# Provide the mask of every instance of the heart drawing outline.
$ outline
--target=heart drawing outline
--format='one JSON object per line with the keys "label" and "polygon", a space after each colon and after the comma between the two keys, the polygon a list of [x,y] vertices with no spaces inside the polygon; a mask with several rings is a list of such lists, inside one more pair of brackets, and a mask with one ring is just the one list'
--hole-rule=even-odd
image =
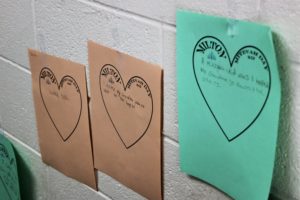
{"label": "heart drawing outline", "polygon": [[[46,67],[45,67],[41,69],[39,79],[39,86],[41,98],[44,106],[52,123],[57,131],[63,142],[66,142],[74,133],[79,123],[81,117],[82,109],[82,98],[80,89],[76,81],[72,76],[68,75],[63,76],[60,81],[61,82],[58,82],[55,75],[50,68]],[[73,86],[75,86],[80,98],[80,108],[78,116],[76,122],[74,126],[69,133],[65,134],[63,134],[55,122],[55,121],[51,115],[44,98],[41,85],[41,80],[44,75],[42,74],[46,72],[48,76],[51,76],[51,79],[52,83],[56,84],[58,91],[60,91],[62,87],[63,89],[64,83],[70,84],[67,82],[70,81],[75,85]]]}
{"label": "heart drawing outline", "polygon": [[146,126],[142,133],[138,134],[139,136],[136,138],[135,138],[133,142],[128,144],[126,142],[122,136],[122,133],[118,130],[117,126],[108,110],[104,97],[104,95],[102,91],[101,76],[103,76],[102,71],[107,67],[111,68],[115,71],[119,78],[118,79],[120,80],[118,80],[121,84],[123,89],[125,93],[127,88],[128,89],[131,83],[131,80],[135,79],[139,79],[141,80],[148,86],[147,82],[141,77],[139,76],[133,76],[127,81],[126,86],[120,73],[116,67],[111,64],[106,64],[104,65],[103,65],[100,71],[99,78],[99,82],[101,97],[107,114],[119,138],[126,149],[128,149],[132,147],[140,141],[145,135],[148,130],[152,120],[153,112],[153,101],[152,94],[150,88],[151,87],[148,87],[151,99],[151,112],[149,121]]}
{"label": "heart drawing outline", "polygon": [[[263,52],[258,48],[254,46],[249,45],[241,47],[235,54],[232,60],[231,59],[229,54],[225,46],[222,41],[217,38],[213,36],[205,36],[200,39],[197,42],[194,48],[192,57],[193,69],[194,76],[199,90],[209,110],[221,131],[226,138],[228,142],[232,142],[233,141],[243,134],[247,130],[252,126],[261,114],[265,106],[270,94],[271,86],[271,73],[269,64]],[[195,53],[197,49],[197,47],[201,42],[205,40],[206,39],[212,39],[217,41],[223,47],[225,51],[223,56],[228,59],[229,64],[231,69],[235,63],[234,62],[237,57],[238,60],[237,55],[243,50],[249,48],[255,49],[257,51],[261,54],[266,62],[266,65],[268,73],[269,82],[266,96],[259,110],[255,116],[242,130],[237,133],[232,137],[229,137],[226,133],[221,123],[218,119],[215,112],[213,110],[207,99],[199,81],[200,77],[197,76],[195,62]]]}

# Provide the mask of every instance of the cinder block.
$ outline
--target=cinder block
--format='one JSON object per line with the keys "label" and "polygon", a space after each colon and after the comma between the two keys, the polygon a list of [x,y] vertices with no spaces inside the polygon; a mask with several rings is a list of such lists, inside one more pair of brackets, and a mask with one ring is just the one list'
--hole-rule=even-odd
{"label": "cinder block", "polygon": [[87,40],[89,39],[99,43],[118,50],[147,61],[157,64],[161,64],[161,37],[160,26],[154,23],[139,20],[135,17],[118,13],[114,10],[108,9],[93,3],[78,1],[65,0],[65,1],[56,0],[52,1],[35,1],[36,12],[37,34],[39,36],[44,35],[44,49],[48,52],[87,65]]}
{"label": "cinder block", "polygon": [[[300,87],[300,66],[298,62],[293,62],[290,53],[291,53],[291,49],[286,42],[286,39],[284,35],[280,35],[280,32],[275,30],[274,39],[281,80],[282,92],[281,106],[279,128],[275,163],[273,175],[272,188],[271,193],[279,199],[300,199],[299,187],[300,183],[300,178],[298,175],[300,170],[299,145],[300,144],[299,139],[300,137],[297,131],[300,127],[299,112],[300,92],[298,88]],[[275,6],[276,2],[264,1],[262,5],[265,5],[261,9],[263,19],[265,18],[264,14],[270,12],[270,8],[266,9],[265,7],[268,3],[272,3],[274,8],[279,12],[283,9],[279,5]],[[283,7],[289,6],[283,3]],[[288,21],[284,23],[289,23]]]}
{"label": "cinder block", "polygon": [[47,167],[48,187],[47,199],[52,200],[81,200],[85,199],[90,200],[110,200],[110,198],[101,193],[96,191],[81,183],[64,175],[51,167]]}
{"label": "cinder block", "polygon": [[33,14],[31,0],[21,0],[23,1],[15,0],[1,0],[0,5],[0,55],[28,68],[29,68],[29,63],[27,57],[27,47],[35,47],[34,36],[34,31]]}
{"label": "cinder block", "polygon": [[[153,19],[162,21],[166,18],[168,18],[174,6],[175,0],[165,0],[167,1],[154,0],[150,1],[144,0],[137,1],[133,0],[121,1],[123,0],[95,0],[98,2],[103,5],[115,8],[120,10],[120,11],[133,13],[138,15],[147,17]],[[168,7],[167,6],[167,5],[172,5]]]}
{"label": "cinder block", "polygon": [[[300,61],[299,57],[300,55],[300,38],[298,34],[300,30],[299,22],[300,14],[300,5],[299,1],[295,0],[286,0],[288,1],[280,0],[266,0],[262,1],[261,8],[261,21],[266,24],[271,26],[276,34],[277,34],[282,38],[282,42],[286,45],[286,52],[284,54],[294,61]],[[282,54],[278,56],[283,56]]]}
{"label": "cinder block", "polygon": [[175,43],[176,37],[175,33],[176,33],[175,27],[163,26],[163,50],[162,59],[164,71],[164,134],[170,137],[175,140],[178,140],[178,118],[177,113],[178,115],[177,108],[177,93],[176,70],[176,48]]}
{"label": "cinder block", "polygon": [[141,200],[145,199],[145,198],[132,190],[123,185],[111,177],[100,171],[98,171],[98,181],[99,185],[98,186],[100,191],[107,195],[111,198],[115,200],[121,199],[124,200]]}
{"label": "cinder block", "polygon": [[21,194],[21,199],[42,200],[46,200],[48,190],[47,181],[46,166],[41,160],[40,155],[39,155],[23,143],[18,140],[11,135],[7,132],[4,133],[12,143],[14,147],[17,161],[18,168],[19,182]]}
{"label": "cinder block", "polygon": [[[204,183],[200,180],[190,177],[181,172],[179,167],[178,148],[178,143],[173,142],[168,139],[164,139],[164,192],[164,200],[180,200],[184,199],[195,200],[201,199],[205,200],[216,199],[225,200],[229,198],[221,192],[211,186]],[[123,185],[109,176],[103,173],[98,171],[98,178],[100,191],[101,191],[113,199],[132,200],[141,200],[145,198]]]}
{"label": "cinder block", "polygon": [[[13,63],[29,68],[27,54],[27,48],[37,45],[46,52],[87,65],[87,50],[86,41],[90,39],[152,63],[161,64],[164,69],[164,133],[168,138],[164,138],[164,181],[165,199],[175,200],[188,199],[230,199],[222,193],[201,181],[190,177],[180,172],[178,157],[178,135],[176,81],[176,70],[175,19],[176,9],[184,9],[202,13],[255,21],[270,25],[276,34],[275,41],[281,73],[282,83],[282,104],[277,151],[272,188],[272,192],[277,197],[284,199],[300,199],[299,187],[300,183],[300,137],[297,131],[300,127],[300,119],[298,115],[300,107],[300,81],[300,62],[299,55],[300,37],[297,36],[299,31],[300,4],[297,0],[279,1],[265,0],[244,1],[236,0],[205,0],[201,1],[193,0],[182,1],[178,0],[128,1],[114,0],[81,0],[73,1],[69,0],[37,1],[26,0],[22,1],[0,1],[0,72],[0,122],[4,129],[10,132],[9,136],[14,144],[23,169],[21,174],[30,182],[23,182],[30,194],[27,199],[111,199],[131,199],[135,200],[144,198],[103,173],[99,172],[99,186],[102,192],[95,192],[86,186],[65,176],[42,163],[38,154],[33,149],[39,151],[31,88],[31,81],[30,72]],[[33,19],[33,8],[34,4],[36,20]],[[35,38],[34,29],[36,24],[37,37]],[[35,45],[36,38],[39,42]]]}
{"label": "cinder block", "polygon": [[36,122],[33,104],[31,84],[31,74],[27,71],[16,65],[0,58],[0,91],[1,95],[0,102],[0,113],[2,120],[2,124],[3,128],[12,134],[12,135],[31,147],[36,150],[39,151],[38,139],[36,127]]}
{"label": "cinder block", "polygon": [[221,200],[231,199],[224,194],[211,186],[208,185],[200,180],[191,177],[187,175],[180,171],[179,162],[179,154],[178,144],[165,138],[164,143],[164,186],[165,200],[180,200],[184,199],[195,200],[210,200],[212,199]]}
{"label": "cinder block", "polygon": [[256,18],[258,14],[257,12],[260,0],[248,0],[244,1],[232,0],[225,1],[219,0],[201,0],[203,1],[191,0],[184,1],[176,0],[167,0],[163,1],[159,0],[154,0],[150,1],[144,0],[137,1],[133,0],[121,1],[123,0],[95,0],[102,4],[107,6],[116,8],[122,11],[133,13],[166,23],[171,24],[175,24],[175,17],[176,9],[181,9],[208,14],[215,15],[224,16],[233,18],[246,19],[251,19]]}
{"label": "cinder block", "polygon": [[279,128],[275,165],[274,169],[272,187],[272,192],[274,195],[283,199],[300,199],[300,190],[299,192],[300,179],[299,175],[300,171],[300,156],[299,158],[300,150],[300,136],[298,132],[300,125],[300,119],[298,113],[300,112],[300,108],[299,104],[300,100],[300,92],[297,90],[300,86],[300,75],[299,64],[290,62],[288,65],[281,66],[282,85],[282,97]]}

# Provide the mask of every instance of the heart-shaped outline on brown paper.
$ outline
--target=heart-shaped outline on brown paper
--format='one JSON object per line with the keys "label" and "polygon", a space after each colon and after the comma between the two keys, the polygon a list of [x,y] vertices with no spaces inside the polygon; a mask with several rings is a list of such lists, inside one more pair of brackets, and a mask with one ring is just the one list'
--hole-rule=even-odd
{"label": "heart-shaped outline on brown paper", "polygon": [[[55,75],[52,71],[52,70],[47,67],[45,67],[41,69],[39,77],[39,85],[40,93],[42,100],[42,101],[47,112],[55,128],[64,142],[65,142],[72,136],[78,125],[81,117],[82,107],[82,98],[81,94],[80,89],[75,79],[69,75],[66,75],[62,77],[59,83],[58,82]],[[47,108],[41,89],[41,78],[42,72],[45,70],[50,71],[50,72],[55,80],[59,91],[62,86],[63,86],[64,80],[66,78],[70,78],[77,85],[80,98],[80,110],[77,121],[74,128],[72,130],[67,136],[68,137],[64,138],[60,131],[57,127],[54,120],[53,119]]]}
{"label": "heart-shaped outline on brown paper", "polygon": [[[113,126],[125,148],[128,149],[135,145],[136,143],[142,139],[142,138],[146,133],[149,127],[152,120],[153,112],[153,102],[152,93],[148,84],[144,79],[139,76],[132,76],[127,82],[125,87],[124,82],[121,75],[117,69],[111,64],[106,64],[104,65],[103,65],[100,71],[99,78],[99,83],[101,95],[102,100],[106,111]],[[101,73],[104,68],[104,67],[109,66],[115,69],[119,75],[123,88],[124,91],[126,91],[126,89],[132,78],[138,78],[140,79],[147,84],[148,87],[150,91],[151,96],[151,114],[150,119],[145,130],[144,131],[134,142],[128,145],[125,143],[121,135],[117,129],[115,124],[112,119],[106,106],[105,99],[104,101],[101,85]]]}
{"label": "heart-shaped outline on brown paper", "polygon": [[[233,141],[243,134],[248,129],[252,126],[260,115],[264,108],[269,97],[269,96],[271,89],[271,85],[272,81],[270,67],[267,59],[262,51],[258,48],[254,46],[249,45],[241,47],[234,55],[233,59],[231,59],[226,47],[222,42],[222,41],[217,38],[213,36],[205,36],[200,39],[197,42],[193,50],[192,60],[193,70],[194,76],[198,87],[203,98],[205,102],[216,122],[223,134],[226,138],[228,142],[232,142]],[[238,54],[238,53],[244,49],[248,48],[252,48],[258,51],[264,58],[267,64],[267,69],[268,73],[269,83],[268,91],[264,100],[255,117],[251,120],[247,126],[243,128],[240,132],[236,133],[234,137],[230,138],[223,129],[222,124],[218,119],[216,114],[206,98],[200,83],[198,79],[199,79],[196,72],[195,59],[195,54],[198,44],[203,40],[207,38],[211,38],[217,41],[224,47],[227,57],[229,63],[229,67],[233,67],[235,63],[234,62],[235,58]]]}

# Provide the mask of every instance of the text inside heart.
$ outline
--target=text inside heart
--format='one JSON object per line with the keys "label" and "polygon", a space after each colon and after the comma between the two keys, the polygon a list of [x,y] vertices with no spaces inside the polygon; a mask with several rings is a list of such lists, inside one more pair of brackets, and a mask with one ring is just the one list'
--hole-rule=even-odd
{"label": "text inside heart", "polygon": [[63,141],[65,141],[69,139],[75,131],[80,119],[82,107],[82,99],[79,87],[75,79],[68,75],[63,76],[60,82],[58,82],[53,72],[48,68],[46,67],[41,70],[39,80],[40,92],[43,103],[48,114],[53,124]]}
{"label": "text inside heart", "polygon": [[129,79],[126,85],[124,84],[123,79],[121,75],[117,69],[113,65],[107,64],[101,68],[99,76],[99,82],[102,99],[106,110],[109,117],[116,132],[124,145],[127,149],[131,147],[137,143],[145,134],[151,122],[153,111],[153,101],[151,91],[148,85],[144,79],[138,76],[134,76]]}
{"label": "text inside heart", "polygon": [[228,50],[220,40],[211,36],[205,36],[198,41],[195,46],[192,60],[195,79],[201,94],[205,102],[217,124],[228,141],[232,141],[237,138],[253,125],[262,113],[268,99],[271,87],[271,78],[270,67],[266,58],[262,51],[258,48],[254,46],[244,46],[239,49],[231,60]]}

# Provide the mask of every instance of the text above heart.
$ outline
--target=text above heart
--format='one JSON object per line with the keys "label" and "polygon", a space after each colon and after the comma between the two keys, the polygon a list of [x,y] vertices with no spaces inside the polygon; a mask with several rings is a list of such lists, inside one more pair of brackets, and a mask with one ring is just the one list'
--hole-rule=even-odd
{"label": "text above heart", "polygon": [[244,46],[232,52],[229,46],[226,48],[222,42],[216,38],[211,36],[207,36],[200,39],[195,46],[193,54],[193,67],[195,78],[201,94],[213,117],[228,141],[234,140],[252,126],[262,112],[268,98],[271,86],[271,76],[269,64],[266,58],[261,50],[254,46]]}
{"label": "text above heart", "polygon": [[125,147],[129,148],[136,144],[146,133],[151,121],[153,112],[153,101],[151,92],[149,87],[145,80],[141,77],[137,76],[129,77],[127,83],[124,83],[124,80],[118,70],[113,66],[108,64],[103,66],[100,72],[99,79],[100,89],[104,105],[115,130]]}

